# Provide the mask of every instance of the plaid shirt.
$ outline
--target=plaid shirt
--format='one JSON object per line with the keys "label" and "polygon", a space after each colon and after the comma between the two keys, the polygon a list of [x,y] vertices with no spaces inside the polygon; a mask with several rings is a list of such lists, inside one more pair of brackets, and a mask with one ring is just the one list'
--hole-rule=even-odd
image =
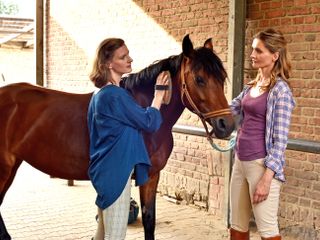
{"label": "plaid shirt", "polygon": [[[275,178],[283,182],[285,181],[284,172],[285,158],[284,153],[287,145],[289,129],[292,111],[295,105],[295,102],[293,98],[292,93],[287,83],[280,78],[278,78],[276,83],[273,88],[269,91],[267,101],[266,123],[265,136],[265,140],[267,155],[265,159],[265,166],[275,172]],[[240,115],[240,128],[243,117],[243,113],[241,105],[242,98],[250,91],[250,87],[245,87],[243,91],[234,99],[232,101],[230,107],[232,111],[233,115]]]}

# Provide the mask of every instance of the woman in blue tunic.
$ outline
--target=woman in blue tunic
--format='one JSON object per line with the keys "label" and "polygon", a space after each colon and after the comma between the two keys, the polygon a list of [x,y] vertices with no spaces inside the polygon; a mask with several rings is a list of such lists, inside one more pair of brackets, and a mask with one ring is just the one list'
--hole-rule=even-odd
{"label": "woman in blue tunic", "polygon": [[[88,174],[97,193],[96,204],[98,207],[98,214],[99,218],[98,225],[94,240],[110,239],[115,240],[120,240],[125,239],[127,227],[130,202],[131,188],[131,175],[135,171],[136,181],[136,185],[143,185],[148,179],[148,170],[151,165],[142,135],[142,131],[146,131],[153,132],[158,130],[162,122],[162,118],[159,110],[163,101],[165,91],[156,90],[151,107],[144,108],[137,104],[133,97],[124,89],[119,87],[122,75],[132,71],[131,64],[133,61],[129,54],[129,50],[122,39],[114,38],[110,38],[102,41],[97,50],[92,71],[90,75],[90,79],[98,89],[93,95],[88,108],[88,123],[90,139],[90,164]],[[157,79],[157,85],[168,85],[168,76],[164,73],[160,73]]]}

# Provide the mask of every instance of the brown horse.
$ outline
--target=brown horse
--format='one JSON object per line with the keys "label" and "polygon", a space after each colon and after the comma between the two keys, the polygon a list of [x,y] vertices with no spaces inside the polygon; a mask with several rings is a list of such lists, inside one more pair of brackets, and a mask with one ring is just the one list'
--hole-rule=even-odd
{"label": "brown horse", "polygon": [[[25,161],[45,173],[60,178],[80,180],[88,180],[87,172],[89,161],[89,140],[87,126],[87,107],[92,94],[72,94],[43,88],[24,83],[17,83],[0,88],[0,204],[2,203],[5,195],[10,186],[21,163]],[[122,87],[128,89],[142,106],[149,106],[153,98],[155,81],[157,75],[162,71],[167,70],[171,73],[173,94],[169,105],[162,106],[161,111],[163,118],[163,123],[160,130],[153,134],[145,133],[144,138],[152,164],[150,172],[150,179],[145,185],[140,187],[140,195],[145,238],[149,240],[154,239],[155,222],[155,207],[156,191],[161,169],[163,169],[172,150],[173,146],[172,128],[186,107],[197,114],[202,119],[204,124],[209,123],[212,127],[216,137],[224,138],[230,135],[235,127],[224,93],[224,82],[227,76],[226,72],[221,61],[214,52],[211,45],[194,49],[188,35],[184,37],[182,45],[183,51],[180,55],[170,57],[156,62],[138,73],[130,75],[122,80]],[[0,213],[0,240],[6,240],[11,239]]]}

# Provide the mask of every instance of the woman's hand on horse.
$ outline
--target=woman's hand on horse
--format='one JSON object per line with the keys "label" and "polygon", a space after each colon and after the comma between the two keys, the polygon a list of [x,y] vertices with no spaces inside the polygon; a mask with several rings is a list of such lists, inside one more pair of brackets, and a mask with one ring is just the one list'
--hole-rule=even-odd
{"label": "woman's hand on horse", "polygon": [[163,104],[163,99],[165,95],[167,89],[165,88],[161,88],[161,86],[168,86],[169,82],[169,76],[168,72],[162,71],[158,76],[156,81],[156,85],[155,89],[154,98],[151,106],[156,108],[159,109],[160,109],[162,102]]}
{"label": "woman's hand on horse", "polygon": [[[169,82],[169,77],[168,72],[164,71],[158,75],[156,82],[156,86],[163,86],[168,86]],[[165,88],[158,88],[156,87],[155,90],[155,98],[159,97],[162,100],[165,94],[165,90],[168,90]]]}

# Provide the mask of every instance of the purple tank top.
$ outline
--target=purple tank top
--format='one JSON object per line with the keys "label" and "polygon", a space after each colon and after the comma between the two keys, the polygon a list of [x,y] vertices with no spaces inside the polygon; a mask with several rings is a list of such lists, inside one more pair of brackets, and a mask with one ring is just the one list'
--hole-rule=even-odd
{"label": "purple tank top", "polygon": [[265,140],[266,117],[267,103],[268,91],[259,96],[255,97],[250,96],[250,90],[244,97],[242,101],[242,105],[244,117],[241,128],[238,133],[236,152],[239,159],[243,161],[248,161],[263,158],[267,155],[266,151]]}

